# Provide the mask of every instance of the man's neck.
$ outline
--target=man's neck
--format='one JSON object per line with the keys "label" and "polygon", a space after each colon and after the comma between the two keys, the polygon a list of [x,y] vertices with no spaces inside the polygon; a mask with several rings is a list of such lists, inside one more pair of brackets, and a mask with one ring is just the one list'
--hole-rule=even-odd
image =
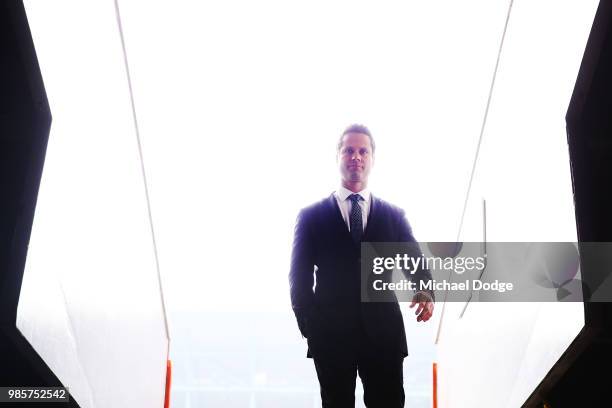
{"label": "man's neck", "polygon": [[354,193],[357,193],[367,188],[367,183],[365,182],[352,182],[342,181],[342,186],[351,191]]}

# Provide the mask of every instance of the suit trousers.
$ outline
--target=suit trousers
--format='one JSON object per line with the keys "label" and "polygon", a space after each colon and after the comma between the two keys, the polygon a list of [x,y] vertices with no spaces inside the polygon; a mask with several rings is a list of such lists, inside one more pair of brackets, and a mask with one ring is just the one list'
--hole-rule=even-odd
{"label": "suit trousers", "polygon": [[315,355],[313,359],[319,382],[323,408],[355,408],[355,390],[357,373],[361,379],[364,391],[364,402],[367,408],[399,408],[404,407],[405,397],[403,386],[403,355],[374,352],[364,330],[360,328],[351,338],[347,338],[347,345],[343,348],[343,352],[319,357]]}

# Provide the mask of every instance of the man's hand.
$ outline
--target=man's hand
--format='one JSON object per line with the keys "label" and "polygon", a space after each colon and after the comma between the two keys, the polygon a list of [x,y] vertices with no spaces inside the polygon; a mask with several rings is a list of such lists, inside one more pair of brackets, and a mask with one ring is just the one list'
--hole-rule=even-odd
{"label": "man's hand", "polygon": [[434,306],[431,297],[423,292],[417,292],[413,298],[410,308],[412,308],[418,303],[418,307],[415,313],[417,316],[417,322],[421,321],[425,322],[429,320],[433,314]]}

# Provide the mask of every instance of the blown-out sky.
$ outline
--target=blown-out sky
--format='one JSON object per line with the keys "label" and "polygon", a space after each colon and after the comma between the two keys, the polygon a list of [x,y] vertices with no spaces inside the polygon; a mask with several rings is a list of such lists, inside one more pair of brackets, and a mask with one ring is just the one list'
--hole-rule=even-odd
{"label": "blown-out sky", "polygon": [[[353,122],[369,125],[378,145],[370,185],[372,193],[404,207],[416,237],[422,241],[448,241],[456,238],[508,8],[507,0],[439,1],[321,1],[299,2],[275,1],[122,1],[118,1],[147,176],[161,272],[168,307],[177,309],[288,308],[287,276],[293,225],[299,208],[330,194],[340,181],[335,160],[335,145],[342,128]],[[128,92],[113,2],[101,2],[95,8],[74,2],[29,1],[26,5],[54,117],[49,154],[67,155],[78,150],[54,145],[60,125],[75,120],[89,110],[96,110],[99,121],[88,123],[92,130],[104,126],[105,108],[114,104],[97,91],[89,102],[70,96],[71,90],[117,87]],[[106,50],[111,57],[88,65],[87,56]],[[120,172],[109,155],[105,171]],[[101,202],[90,214],[112,209]],[[79,18],[79,29],[64,22]],[[44,176],[53,179],[51,163]],[[107,79],[110,71],[118,73],[112,82]],[[123,118],[131,121],[127,104]],[[109,83],[92,85],[101,77]]]}

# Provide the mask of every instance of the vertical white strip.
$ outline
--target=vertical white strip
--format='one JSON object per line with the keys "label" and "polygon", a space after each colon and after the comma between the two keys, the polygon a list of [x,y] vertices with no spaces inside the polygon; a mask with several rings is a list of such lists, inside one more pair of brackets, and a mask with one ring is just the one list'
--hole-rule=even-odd
{"label": "vertical white strip", "polygon": [[[459,241],[460,234],[462,229],[468,201],[477,164],[482,140],[487,120],[490,105],[502,51],[505,38],[513,4],[513,0],[510,0],[504,26],[497,55],[496,61],[493,73],[485,109],[474,159],[465,199],[457,235],[456,241]],[[435,344],[438,344],[442,326],[447,296],[447,292],[445,292],[438,328],[435,341]]]}
{"label": "vertical white strip", "polygon": [[135,100],[133,92],[127,54],[122,25],[121,17],[119,7],[118,0],[114,0],[117,23],[120,36],[126,75],[129,90],[132,113],[140,160],[140,164],[143,180],[149,221],[153,247],[157,274],[164,321],[166,336],[168,340],[167,353],[169,353],[169,343],[170,339],[167,319],[163,289],[155,234],[147,180],[139,129],[135,104]]}

